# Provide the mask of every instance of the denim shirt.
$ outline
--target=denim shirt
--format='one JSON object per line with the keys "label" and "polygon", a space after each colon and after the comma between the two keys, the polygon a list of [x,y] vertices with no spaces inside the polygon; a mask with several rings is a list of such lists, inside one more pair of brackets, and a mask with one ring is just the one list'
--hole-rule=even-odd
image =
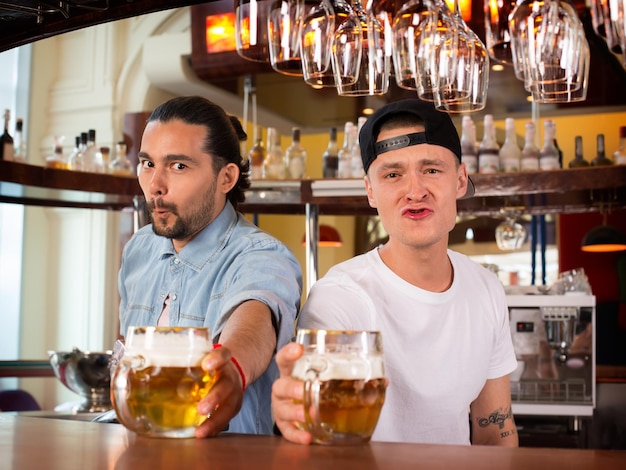
{"label": "denim shirt", "polygon": [[[155,326],[162,311],[165,298],[169,295],[169,320],[171,326],[209,326],[214,343],[218,341],[221,332],[234,309],[246,300],[257,300],[266,304],[272,312],[277,335],[277,350],[292,338],[302,290],[302,273],[298,261],[285,245],[260,229],[236,212],[228,202],[218,217],[192,239],[179,253],[175,252],[171,240],[155,234],[149,224],[136,232],[124,248],[118,282],[120,297],[120,333],[125,336],[129,326]],[[230,421],[228,431],[241,433],[271,434],[273,427],[270,404],[272,383],[278,376],[278,369],[273,358],[267,370],[254,383],[248,384],[240,412]]]}

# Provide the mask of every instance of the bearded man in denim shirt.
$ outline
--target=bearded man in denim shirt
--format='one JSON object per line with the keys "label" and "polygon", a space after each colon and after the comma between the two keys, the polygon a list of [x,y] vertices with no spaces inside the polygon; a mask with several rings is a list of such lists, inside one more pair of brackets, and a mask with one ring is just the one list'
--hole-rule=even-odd
{"label": "bearded man in denim shirt", "polygon": [[201,97],[178,97],[160,105],[149,117],[142,139],[139,155],[140,168],[138,178],[145,197],[151,224],[138,230],[125,247],[119,277],[121,336],[132,326],[164,326],[209,327],[215,343],[222,344],[203,359],[202,367],[215,372],[218,379],[209,393],[198,405],[198,412],[210,416],[196,431],[196,437],[215,436],[223,430],[240,433],[271,434],[273,427],[270,402],[271,386],[278,373],[274,358],[275,352],[292,338],[302,290],[302,275],[299,263],[288,248],[270,235],[262,231],[236,211],[237,203],[244,202],[244,192],[249,186],[247,167],[241,156],[240,143],[246,136],[238,121],[215,104]]}

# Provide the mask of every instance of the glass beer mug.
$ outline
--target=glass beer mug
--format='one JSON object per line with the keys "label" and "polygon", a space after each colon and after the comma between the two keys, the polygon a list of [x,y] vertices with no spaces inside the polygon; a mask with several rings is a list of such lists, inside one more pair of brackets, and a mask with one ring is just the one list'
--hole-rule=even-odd
{"label": "glass beer mug", "polygon": [[207,418],[197,413],[198,402],[206,395],[213,385],[214,377],[201,368],[201,359],[213,349],[209,328],[159,327],[131,327],[127,332],[125,350],[113,372],[111,383],[111,399],[119,421],[128,429],[138,434],[154,437],[186,438],[194,436],[196,427]]}
{"label": "glass beer mug", "polygon": [[296,342],[304,346],[303,356],[295,363],[292,376],[305,382],[303,402],[305,408],[306,428],[312,435],[314,443],[339,445],[367,443],[371,438],[377,423],[385,398],[386,379],[384,373],[381,333],[369,331],[339,331],[302,329],[297,332]]}

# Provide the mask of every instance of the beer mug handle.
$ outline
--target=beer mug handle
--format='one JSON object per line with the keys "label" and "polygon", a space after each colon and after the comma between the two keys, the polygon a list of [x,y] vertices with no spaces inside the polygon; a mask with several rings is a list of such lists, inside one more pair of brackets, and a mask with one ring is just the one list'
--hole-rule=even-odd
{"label": "beer mug handle", "polygon": [[124,355],[126,348],[124,342],[118,339],[115,342],[111,358],[109,364],[109,370],[112,377],[119,363]]}
{"label": "beer mug handle", "polygon": [[309,423],[309,432],[310,432],[316,435],[322,435],[326,433],[322,425],[320,417],[320,394],[321,382],[319,378],[320,371],[312,368],[307,370],[305,382],[304,383],[304,401],[306,423]]}

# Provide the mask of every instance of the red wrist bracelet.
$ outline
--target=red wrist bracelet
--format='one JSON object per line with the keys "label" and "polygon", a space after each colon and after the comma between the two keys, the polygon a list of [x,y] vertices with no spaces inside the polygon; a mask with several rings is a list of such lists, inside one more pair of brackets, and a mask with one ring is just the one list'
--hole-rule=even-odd
{"label": "red wrist bracelet", "polygon": [[[231,360],[240,374],[242,381],[242,391],[245,392],[246,386],[246,379],[245,375],[241,366],[235,357],[231,355]],[[216,349],[222,347],[222,344],[218,343],[213,345],[213,349]]]}

